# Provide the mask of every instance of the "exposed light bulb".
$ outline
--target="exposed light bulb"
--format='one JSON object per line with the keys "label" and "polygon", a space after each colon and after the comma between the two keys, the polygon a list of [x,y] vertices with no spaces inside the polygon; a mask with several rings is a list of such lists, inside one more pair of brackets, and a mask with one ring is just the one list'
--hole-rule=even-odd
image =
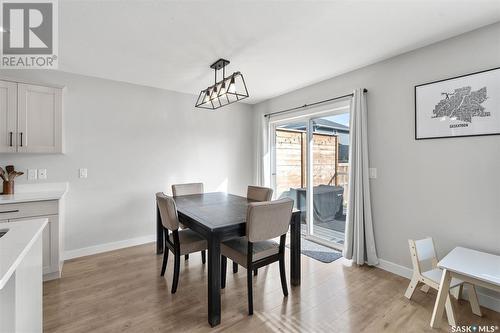
{"label": "exposed light bulb", "polygon": [[211,100],[213,100],[217,98],[217,86],[214,86],[214,87],[211,94],[210,99]]}
{"label": "exposed light bulb", "polygon": [[224,80],[221,86],[219,95],[221,95],[221,96],[225,94],[226,94],[227,91],[226,90],[225,82]]}
{"label": "exposed light bulb", "polygon": [[208,88],[205,92],[205,95],[203,101],[204,104],[208,104],[210,102],[210,98],[211,94],[209,89]]}
{"label": "exposed light bulb", "polygon": [[236,93],[236,90],[234,77],[232,77],[231,80],[228,90],[231,93]]}

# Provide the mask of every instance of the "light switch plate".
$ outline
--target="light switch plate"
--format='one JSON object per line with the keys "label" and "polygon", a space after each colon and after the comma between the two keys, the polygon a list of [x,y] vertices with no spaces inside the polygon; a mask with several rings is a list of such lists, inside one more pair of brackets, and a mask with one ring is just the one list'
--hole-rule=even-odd
{"label": "light switch plate", "polygon": [[372,179],[376,179],[377,177],[377,169],[375,168],[369,168],[369,178]]}
{"label": "light switch plate", "polygon": [[80,168],[79,171],[79,178],[87,178],[87,168]]}
{"label": "light switch plate", "polygon": [[27,175],[28,179],[29,180],[36,180],[38,178],[37,175],[37,169],[28,169]]}
{"label": "light switch plate", "polygon": [[38,179],[47,179],[47,169],[38,169]]}

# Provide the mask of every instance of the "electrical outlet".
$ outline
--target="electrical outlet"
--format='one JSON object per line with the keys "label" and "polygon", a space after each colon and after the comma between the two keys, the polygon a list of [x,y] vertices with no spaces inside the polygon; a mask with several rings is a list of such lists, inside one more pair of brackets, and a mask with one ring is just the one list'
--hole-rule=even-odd
{"label": "electrical outlet", "polygon": [[80,168],[79,171],[79,178],[87,178],[87,168]]}
{"label": "electrical outlet", "polygon": [[37,169],[28,169],[27,176],[28,174],[28,180],[36,180],[38,178],[37,175]]}
{"label": "electrical outlet", "polygon": [[47,179],[47,169],[38,169],[38,179]]}
{"label": "electrical outlet", "polygon": [[377,177],[377,169],[375,168],[369,168],[369,178],[372,179],[376,179]]}

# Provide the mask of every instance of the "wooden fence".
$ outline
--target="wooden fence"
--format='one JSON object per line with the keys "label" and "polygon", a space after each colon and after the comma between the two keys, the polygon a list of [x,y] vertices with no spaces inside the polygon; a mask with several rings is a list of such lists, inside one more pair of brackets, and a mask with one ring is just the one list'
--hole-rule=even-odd
{"label": "wooden fence", "polygon": [[[306,146],[307,135],[304,132],[291,130],[278,129],[276,132],[276,184],[278,196],[291,188],[301,188],[306,187]],[[344,198],[347,199],[348,169],[348,163],[338,163],[338,137],[334,135],[319,134],[315,133],[313,136],[313,182],[314,186],[321,185],[335,185],[344,187]]]}

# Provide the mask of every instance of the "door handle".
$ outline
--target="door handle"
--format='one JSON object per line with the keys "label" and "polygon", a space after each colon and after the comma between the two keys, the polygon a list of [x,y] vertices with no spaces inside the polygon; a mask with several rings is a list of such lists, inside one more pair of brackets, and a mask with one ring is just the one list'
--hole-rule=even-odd
{"label": "door handle", "polygon": [[7,213],[16,213],[20,211],[18,210],[9,210],[7,211],[0,211],[0,214]]}
{"label": "door handle", "polygon": [[14,146],[13,145],[13,132],[9,132],[10,140],[10,147]]}
{"label": "door handle", "polygon": [[24,146],[23,145],[23,132],[20,132],[20,147]]}

